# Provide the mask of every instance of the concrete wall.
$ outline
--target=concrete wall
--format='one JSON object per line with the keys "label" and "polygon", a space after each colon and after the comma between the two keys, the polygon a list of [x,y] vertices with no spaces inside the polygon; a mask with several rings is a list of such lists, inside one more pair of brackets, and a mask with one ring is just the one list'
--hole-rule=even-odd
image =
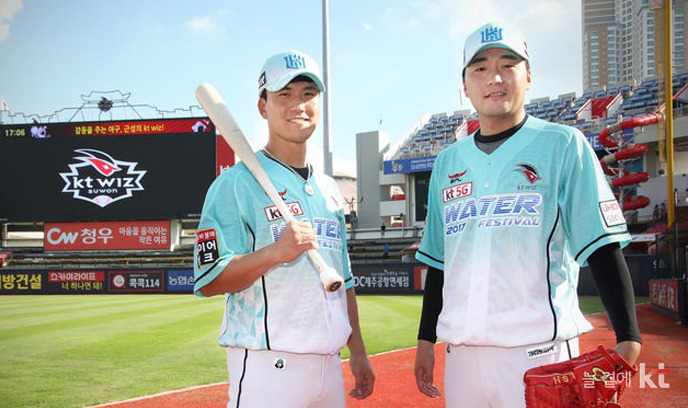
{"label": "concrete wall", "polygon": [[371,228],[375,227],[379,228],[382,222],[380,215],[381,190],[380,185],[379,174],[382,167],[382,161],[383,155],[389,147],[389,136],[379,131],[359,133],[356,136],[356,162],[358,179],[357,180],[358,186],[357,190],[358,202],[358,219],[357,228]]}

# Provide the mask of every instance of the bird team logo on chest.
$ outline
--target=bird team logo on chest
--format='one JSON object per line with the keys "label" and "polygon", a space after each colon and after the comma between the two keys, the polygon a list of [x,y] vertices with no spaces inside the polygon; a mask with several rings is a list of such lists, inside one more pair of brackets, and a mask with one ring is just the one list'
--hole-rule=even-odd
{"label": "bird team logo on chest", "polygon": [[541,178],[537,170],[533,165],[526,163],[521,163],[516,165],[517,168],[513,171],[519,172],[524,175],[530,184],[534,184],[537,181],[541,179]]}

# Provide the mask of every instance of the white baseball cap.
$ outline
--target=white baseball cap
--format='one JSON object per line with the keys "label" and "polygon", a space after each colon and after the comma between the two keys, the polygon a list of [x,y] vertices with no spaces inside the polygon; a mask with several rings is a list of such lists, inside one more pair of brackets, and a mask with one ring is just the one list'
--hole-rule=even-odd
{"label": "white baseball cap", "polygon": [[321,93],[325,91],[321,76],[320,69],[316,61],[308,55],[295,50],[289,50],[287,51],[278,53],[269,57],[264,64],[259,77],[259,95],[265,90],[273,92],[279,91],[289,84],[296,77],[302,75],[312,79]]}
{"label": "white baseball cap", "polygon": [[463,69],[467,67],[476,55],[484,50],[492,48],[502,48],[507,49],[517,54],[529,63],[529,57],[527,44],[523,35],[520,30],[503,23],[493,22],[489,22],[480,27],[476,30],[467,38],[464,48],[464,56]]}

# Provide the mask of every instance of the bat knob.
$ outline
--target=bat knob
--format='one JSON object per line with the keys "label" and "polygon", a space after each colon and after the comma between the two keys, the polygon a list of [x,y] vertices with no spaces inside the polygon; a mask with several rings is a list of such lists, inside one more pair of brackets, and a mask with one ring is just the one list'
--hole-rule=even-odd
{"label": "bat knob", "polygon": [[336,292],[340,288],[341,288],[344,282],[342,277],[331,267],[325,267],[322,274],[321,279],[323,284],[325,288],[328,292]]}
{"label": "bat knob", "polygon": [[337,291],[342,285],[344,283],[340,280],[333,282],[327,287],[327,291],[329,292],[333,292]]}

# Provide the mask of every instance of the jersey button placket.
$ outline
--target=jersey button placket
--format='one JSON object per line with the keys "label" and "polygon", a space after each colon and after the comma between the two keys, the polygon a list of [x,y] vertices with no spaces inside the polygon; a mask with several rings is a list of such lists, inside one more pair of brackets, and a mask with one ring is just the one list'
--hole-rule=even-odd
{"label": "jersey button placket", "polygon": [[[484,227],[480,228],[480,222],[483,217],[479,217],[475,220],[477,224],[475,228],[475,238],[472,244],[472,249],[474,262],[472,266],[469,287],[468,310],[470,310],[466,333],[467,339],[481,341],[484,335],[488,311],[488,285],[490,277],[491,242],[489,233]],[[477,183],[478,189],[475,200],[494,194],[490,186],[494,184],[493,180],[495,169],[491,160],[483,162],[480,176]],[[489,217],[490,211],[485,214]]]}
{"label": "jersey button placket", "polygon": [[490,182],[491,176],[493,172],[493,165],[492,161],[487,161],[485,164],[486,168],[486,172],[487,176],[485,181],[484,182],[483,186],[485,189],[489,189],[491,184]]}
{"label": "jersey button placket", "polygon": [[[322,194],[319,187],[311,175],[311,180],[314,193],[313,195],[308,195],[300,192],[299,194],[306,204],[308,220],[314,226],[313,218],[320,215],[313,212],[311,206],[317,208],[321,208],[326,204],[324,203],[319,206],[315,201],[321,199]],[[324,306],[325,304],[327,319],[327,327],[330,343],[333,347],[335,343],[335,335],[333,327],[334,325],[334,319],[332,313],[332,309],[326,291],[322,291]],[[323,252],[320,253],[327,263],[328,261]],[[330,351],[334,352],[337,351],[333,349]]]}
{"label": "jersey button placket", "polygon": [[485,324],[489,320],[488,309],[490,301],[489,296],[489,283],[491,275],[491,263],[493,258],[491,240],[491,235],[486,231],[479,230],[479,234],[481,238],[476,244],[479,247],[478,252],[481,255],[476,257],[477,258],[475,274],[474,278],[475,282],[475,294],[473,308],[468,310],[473,310],[478,318],[476,320],[476,333],[482,340],[485,335]]}

